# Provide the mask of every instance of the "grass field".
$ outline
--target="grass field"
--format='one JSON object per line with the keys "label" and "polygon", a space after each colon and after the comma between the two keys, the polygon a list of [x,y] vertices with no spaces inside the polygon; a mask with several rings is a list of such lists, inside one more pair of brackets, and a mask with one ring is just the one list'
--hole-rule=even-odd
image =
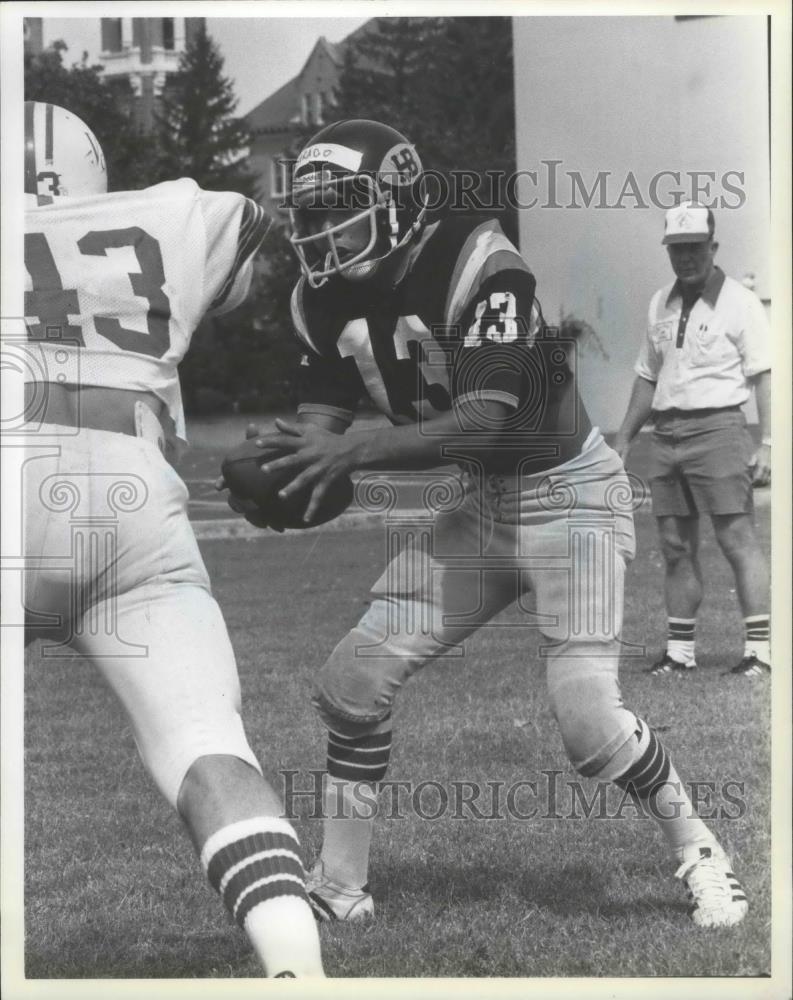
{"label": "grass field", "polygon": [[[575,779],[547,710],[534,633],[522,628],[483,630],[467,643],[466,656],[437,662],[407,685],[398,704],[391,780],[437,781],[447,788],[455,781],[544,781],[543,772],[559,770],[557,818],[472,820],[406,818],[377,820],[371,878],[379,918],[369,926],[322,927],[326,967],[331,976],[757,976],[770,968],[769,802],[770,710],[767,685],[720,676],[741,655],[741,622],[730,573],[709,529],[703,532],[703,562],[709,587],[699,626],[699,672],[688,679],[651,679],[642,674],[646,659],[625,659],[622,676],[625,701],[659,730],[684,778],[716,783],[712,803],[723,806],[725,781],[743,804],[712,824],[730,853],[750,898],[750,915],[737,929],[698,931],[685,917],[685,893],[654,825],[628,809],[623,819],[569,819],[568,787]],[[252,977],[260,974],[242,934],[226,922],[218,900],[204,881],[181,826],[147,781],[122,713],[85,662],[41,660],[35,648],[28,658],[26,722],[26,968],[28,977]],[[308,535],[262,536],[260,541],[212,541],[201,546],[238,655],[248,735],[269,776],[296,769],[303,788],[309,786],[308,770],[324,764],[324,735],[307,702],[312,675],[337,640],[359,616],[384,558],[382,532],[369,530]],[[655,655],[664,633],[660,554],[647,508],[637,514],[639,555],[629,572],[624,636]],[[319,847],[321,827],[303,800],[297,828],[309,860]],[[765,546],[770,546],[768,506],[757,512]],[[514,609],[497,620],[518,625]],[[206,455],[195,480],[206,479]]]}

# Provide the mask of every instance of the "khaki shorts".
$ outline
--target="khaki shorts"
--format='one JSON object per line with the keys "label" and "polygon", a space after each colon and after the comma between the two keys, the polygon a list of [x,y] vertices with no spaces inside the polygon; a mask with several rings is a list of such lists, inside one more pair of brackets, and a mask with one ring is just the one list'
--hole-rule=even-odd
{"label": "khaki shorts", "polygon": [[654,516],[695,516],[700,513],[721,515],[749,513],[753,510],[751,460],[754,446],[743,411],[730,409],[702,415],[687,416],[658,414],[652,440],[651,461],[649,475]]}

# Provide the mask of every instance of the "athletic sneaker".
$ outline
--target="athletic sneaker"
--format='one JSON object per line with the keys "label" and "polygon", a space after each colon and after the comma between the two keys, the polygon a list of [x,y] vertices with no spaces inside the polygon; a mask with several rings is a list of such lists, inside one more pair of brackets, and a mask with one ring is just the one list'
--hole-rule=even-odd
{"label": "athletic sneaker", "polygon": [[695,670],[696,664],[693,660],[690,664],[685,664],[676,660],[665,651],[661,658],[651,667],[644,672],[650,675],[659,676],[673,673],[682,674]]}
{"label": "athletic sneaker", "polygon": [[306,885],[308,897],[316,918],[322,921],[352,921],[369,919],[374,916],[373,900],[367,884],[359,889],[344,887],[332,881],[325,876],[323,863],[318,861],[307,876]]}
{"label": "athletic sneaker", "polygon": [[771,670],[771,666],[758,658],[755,652],[751,654],[744,656],[740,662],[729,670],[724,672],[727,675],[739,675],[752,677],[757,676],[764,676],[770,674]]}
{"label": "athletic sneaker", "polygon": [[697,844],[684,848],[682,862],[675,874],[687,886],[689,903],[688,914],[697,926],[709,928],[735,925],[743,919],[748,909],[748,903],[744,890],[732,871],[729,859],[716,842],[709,846]]}

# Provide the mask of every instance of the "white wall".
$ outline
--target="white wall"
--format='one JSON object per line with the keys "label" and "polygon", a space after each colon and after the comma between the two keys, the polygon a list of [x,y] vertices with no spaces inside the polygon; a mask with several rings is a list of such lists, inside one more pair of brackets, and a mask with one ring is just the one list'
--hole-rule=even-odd
{"label": "white wall", "polygon": [[[620,420],[632,385],[632,365],[643,333],[647,304],[654,289],[673,279],[665,251],[661,246],[664,208],[651,204],[650,181],[663,169],[682,173],[680,188],[670,178],[660,181],[657,199],[669,204],[691,195],[690,171],[714,171],[717,179],[699,193],[715,209],[720,265],[736,279],[754,271],[758,295],[770,296],[768,225],[769,212],[766,20],[761,16],[712,17],[678,21],[671,17],[514,18],[514,32],[518,170],[536,170],[537,183],[527,179],[518,189],[524,203],[537,196],[539,204],[520,212],[520,247],[538,277],[538,294],[548,321],[557,322],[561,308],[590,322],[598,331],[611,357],[607,364],[585,353],[582,368],[582,391],[594,420],[612,430]],[[610,171],[604,195],[585,208],[580,192],[574,199],[567,172],[578,171],[590,189],[600,171]],[[560,160],[556,201],[562,208],[548,207],[547,160]],[[618,200],[630,170],[646,208],[629,195]],[[743,195],[724,187],[723,178],[730,171],[744,173],[743,184],[734,173],[725,180]]]}

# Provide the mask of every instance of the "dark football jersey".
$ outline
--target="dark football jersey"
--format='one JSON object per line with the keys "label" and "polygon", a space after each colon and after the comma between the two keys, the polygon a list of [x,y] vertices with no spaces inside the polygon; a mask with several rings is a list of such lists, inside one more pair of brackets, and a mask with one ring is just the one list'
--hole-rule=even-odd
{"label": "dark football jersey", "polygon": [[447,459],[481,464],[487,472],[532,473],[556,466],[579,453],[591,426],[576,389],[574,374],[574,343],[560,339],[557,331],[545,325],[535,294],[535,279],[524,260],[495,221],[457,215],[429,225],[412,251],[405,277],[390,291],[337,278],[311,289],[301,277],[292,295],[292,313],[296,331],[306,347],[299,385],[299,412],[328,413],[349,423],[360,400],[366,395],[395,425],[429,420],[457,404],[465,409],[468,425],[480,401],[497,400],[512,410],[494,448],[487,426],[467,435],[466,454],[450,449]]}

